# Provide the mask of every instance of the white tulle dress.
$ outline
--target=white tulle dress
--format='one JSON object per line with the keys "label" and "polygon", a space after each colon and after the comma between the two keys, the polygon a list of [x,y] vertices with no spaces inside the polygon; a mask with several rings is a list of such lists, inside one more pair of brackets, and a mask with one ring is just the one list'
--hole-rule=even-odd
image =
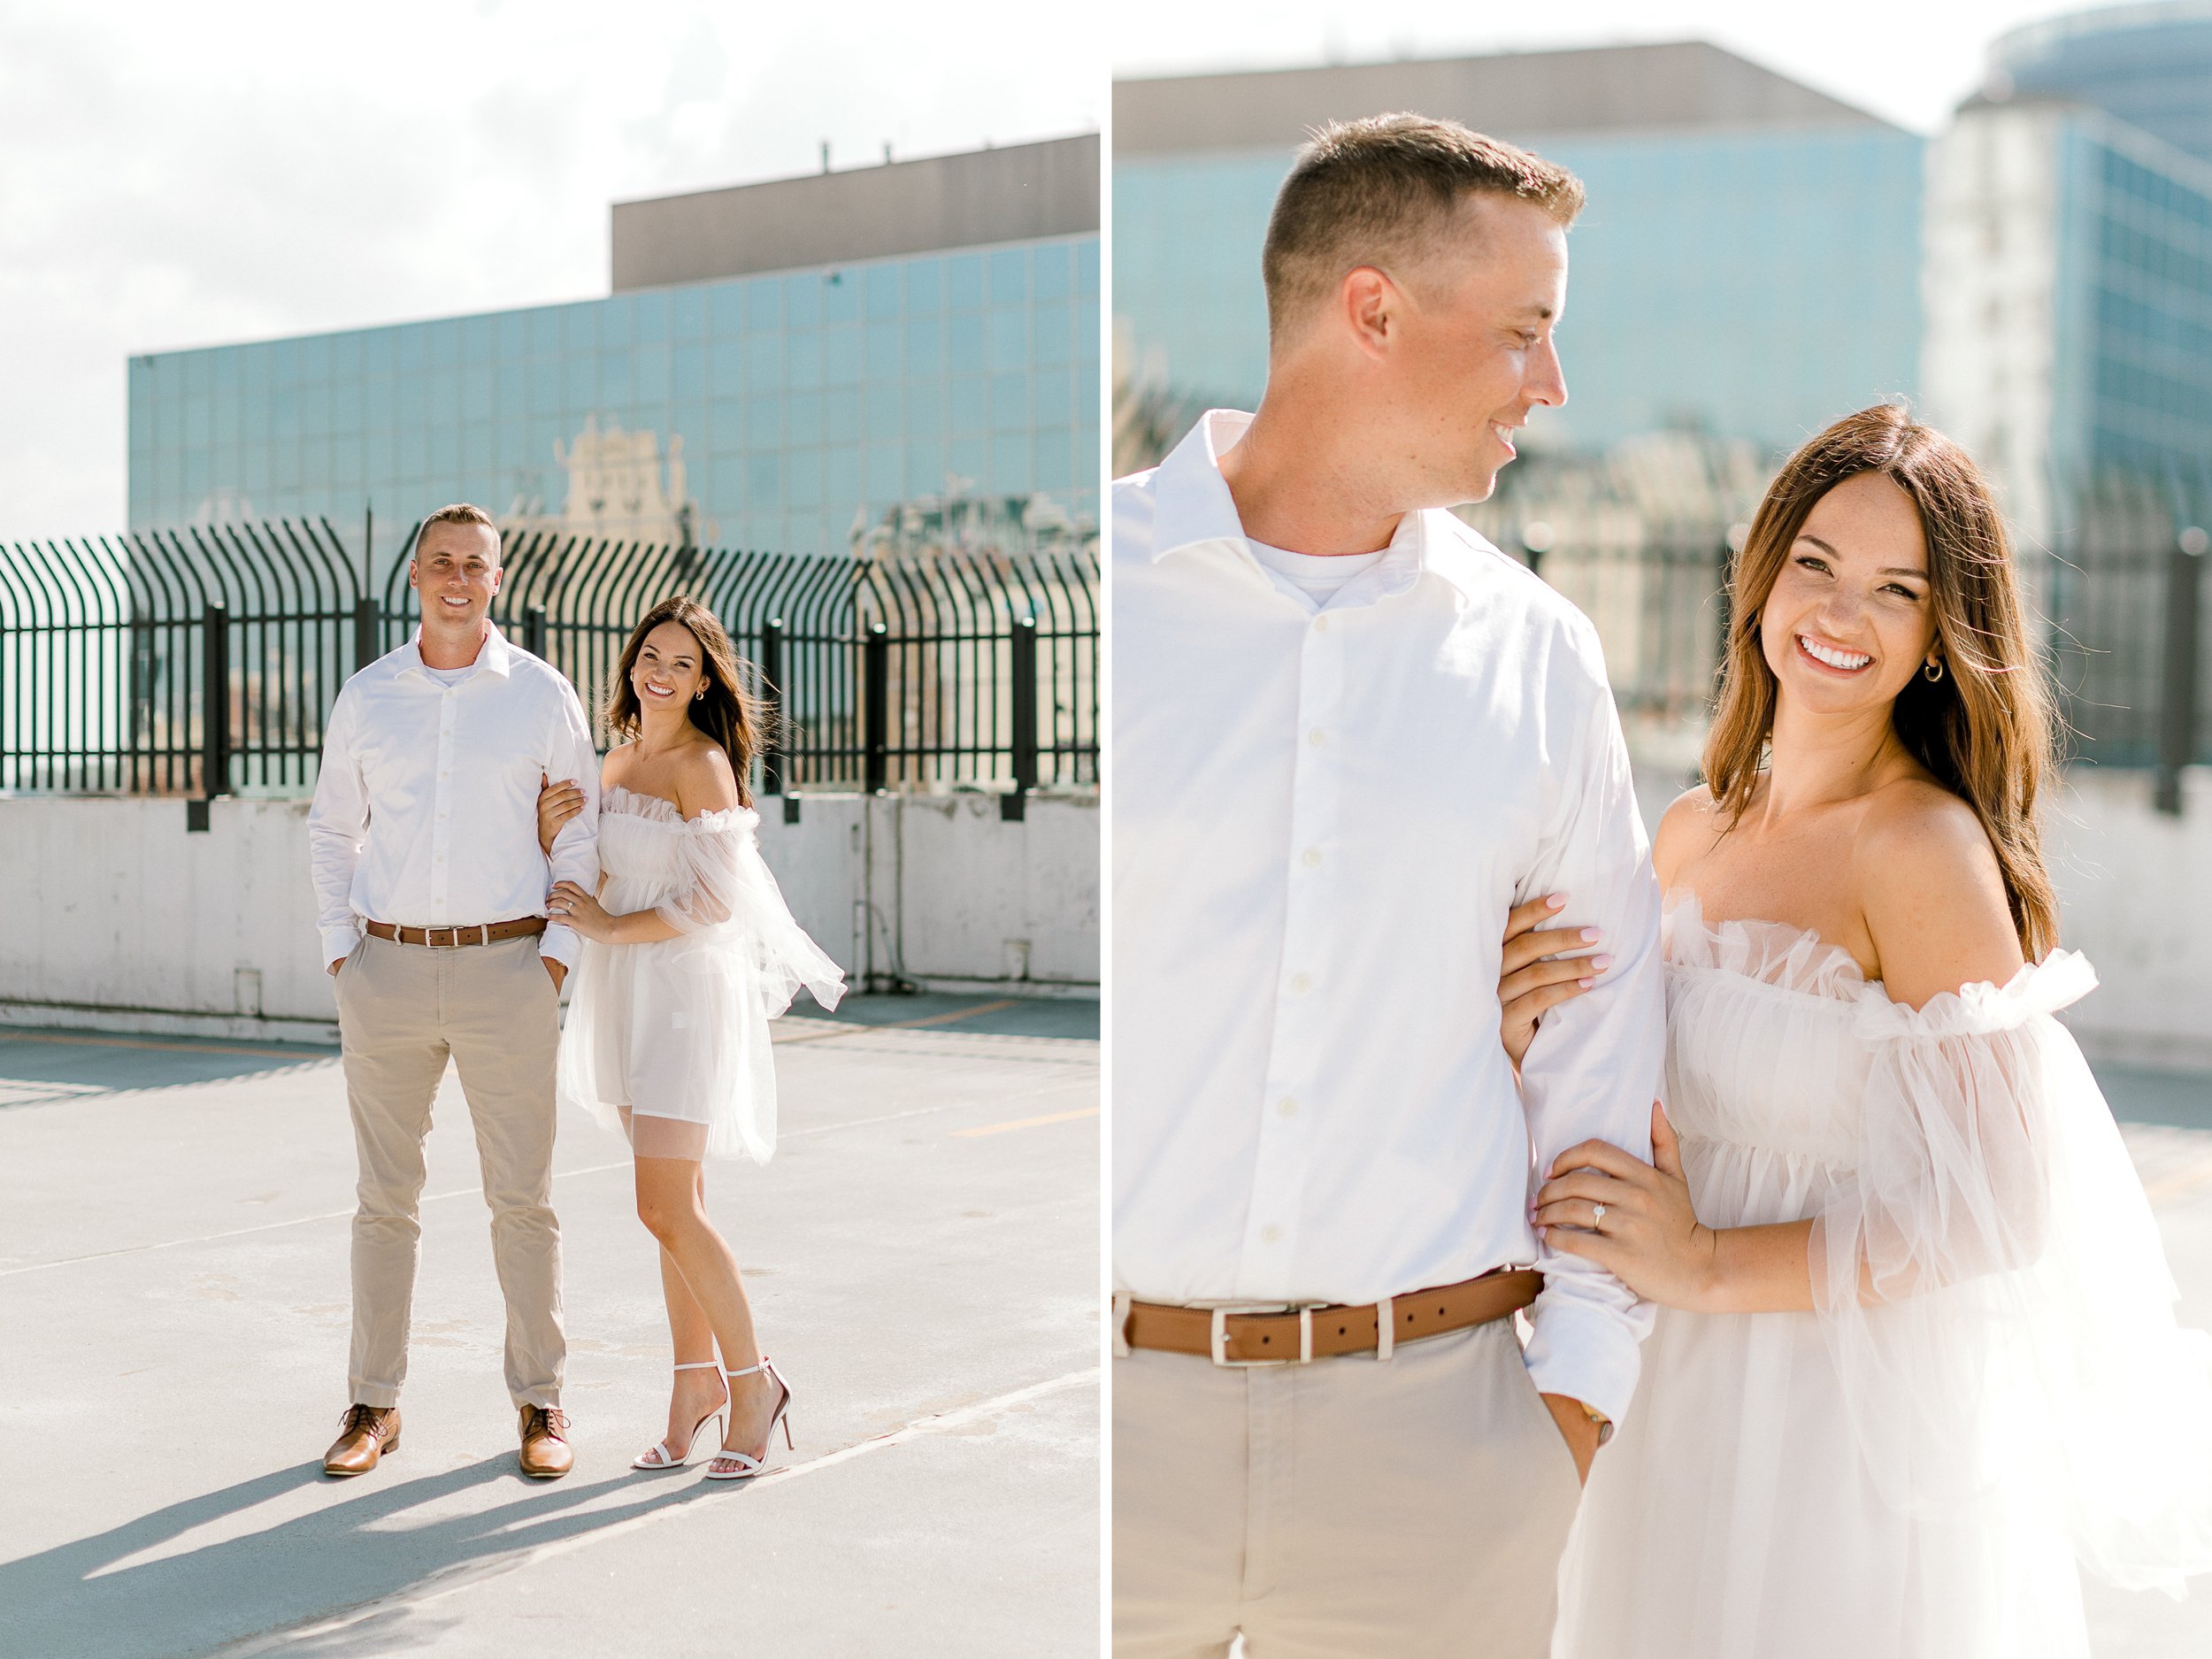
{"label": "white tulle dress", "polygon": [[2212,1567],[2212,1339],[2177,1326],[2172,1282],[2148,1206],[2112,1118],[2073,1041],[2051,1015],[2094,987],[2087,961],[2060,949],[2002,986],[1974,984],[1915,1010],[1890,1001],[1842,949],[1774,923],[1706,921],[1686,895],[1666,913],[1669,1041],[1665,1094],[1700,1219],[1717,1227],[1810,1219],[1815,1312],[1713,1315],[1660,1310],[1632,1406],[1594,1470],[1563,1567],[1557,1659],[2082,1659],[2088,1654],[2077,1563],[2124,1587],[2169,1587]]}
{"label": "white tulle dress", "polygon": [[743,807],[685,819],[671,802],[614,787],[602,796],[598,835],[603,908],[617,916],[649,909],[680,932],[665,941],[617,945],[586,941],[561,1041],[558,1071],[560,1097],[629,1137],[639,1156],[771,1158],[776,1143],[776,1093],[768,1021],[785,1011],[802,985],[826,1008],[833,1008],[843,992],[842,972],[795,922],[757,849],[757,813]]}

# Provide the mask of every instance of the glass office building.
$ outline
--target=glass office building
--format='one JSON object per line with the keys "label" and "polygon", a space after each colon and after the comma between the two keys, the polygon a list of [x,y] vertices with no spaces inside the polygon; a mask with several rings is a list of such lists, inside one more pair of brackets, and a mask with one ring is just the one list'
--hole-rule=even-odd
{"label": "glass office building", "polygon": [[[1689,427],[1781,453],[1840,413],[1917,388],[1921,337],[1919,280],[1924,139],[1824,100],[1709,47],[1694,80],[1667,49],[1624,48],[1425,65],[1373,65],[1340,85],[1326,70],[1295,86],[1281,74],[1199,78],[1205,97],[1248,97],[1256,135],[1288,105],[1306,122],[1406,107],[1462,119],[1561,162],[1585,180],[1588,204],[1570,236],[1571,278],[1559,341],[1571,399],[1532,423],[1532,446],[1589,452],[1656,430]],[[1291,163],[1295,139],[1256,149],[1180,149],[1235,134],[1217,130],[1186,135],[1171,128],[1155,143],[1116,142],[1115,310],[1127,372],[1164,381],[1180,402],[1251,407],[1265,383],[1267,341],[1259,258],[1271,200]],[[1595,125],[1617,119],[1616,81],[1645,70],[1664,95],[1652,109],[1618,112],[1626,131]],[[1494,73],[1522,80],[1548,71],[1548,108],[1517,109],[1512,85],[1487,86]],[[1469,72],[1454,84],[1422,83],[1446,67]],[[1158,99],[1163,83],[1133,83]],[[1591,124],[1559,124],[1582,111]]]}
{"label": "glass office building", "polygon": [[1926,378],[1931,413],[2003,478],[2010,503],[2032,534],[2062,526],[2062,500],[2100,477],[2202,480],[2212,461],[2212,166],[2091,106],[2016,97],[1971,101],[1937,142],[1929,175]]}
{"label": "glass office building", "polygon": [[2169,0],[2164,4],[2109,5],[2032,23],[2001,36],[1991,49],[1988,88],[1993,96],[2073,99],[2100,108],[2137,129],[2212,164],[2212,0]]}
{"label": "glass office building", "polygon": [[[129,519],[133,528],[300,516],[329,518],[350,537],[373,509],[381,555],[421,512],[451,500],[476,501],[513,524],[644,539],[808,553],[843,550],[903,511],[957,499],[995,501],[1032,533],[1094,534],[1099,498],[1099,249],[1094,184],[1088,226],[1056,233],[957,245],[974,225],[948,227],[942,247],[887,253],[870,247],[868,224],[847,238],[856,256],[624,291],[572,303],[142,357],[129,363]],[[793,184],[834,193],[851,174]],[[1019,153],[1009,149],[984,165],[1011,165]],[[928,243],[932,227],[919,226],[905,240]]]}

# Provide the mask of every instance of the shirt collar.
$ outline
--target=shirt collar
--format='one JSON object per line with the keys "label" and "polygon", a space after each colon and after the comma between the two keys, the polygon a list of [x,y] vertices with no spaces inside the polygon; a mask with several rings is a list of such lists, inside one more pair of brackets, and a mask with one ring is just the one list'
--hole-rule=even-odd
{"label": "shirt collar", "polygon": [[[496,674],[503,679],[511,675],[515,652],[497,626],[487,621],[488,635],[472,667]],[[428,678],[428,669],[420,654],[421,628],[419,623],[412,636],[400,670],[403,673],[419,671]]]}
{"label": "shirt collar", "polygon": [[[1156,480],[1152,559],[1155,564],[1170,554],[1204,542],[1248,541],[1233,496],[1219,470],[1219,457],[1243,437],[1255,418],[1251,413],[1226,409],[1209,410],[1160,465]],[[1435,566],[1435,550],[1454,545],[1449,528],[1458,522],[1444,509],[1410,511],[1402,516],[1381,561],[1356,580],[1377,597],[1402,594]],[[1463,584],[1446,572],[1456,593]]]}

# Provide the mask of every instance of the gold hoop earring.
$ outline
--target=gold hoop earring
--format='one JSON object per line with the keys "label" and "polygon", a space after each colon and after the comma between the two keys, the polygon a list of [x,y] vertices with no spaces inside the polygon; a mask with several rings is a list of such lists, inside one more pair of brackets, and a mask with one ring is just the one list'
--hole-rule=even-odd
{"label": "gold hoop earring", "polygon": [[1924,664],[1923,677],[1931,683],[1939,682],[1944,677],[1945,669],[1939,657]]}

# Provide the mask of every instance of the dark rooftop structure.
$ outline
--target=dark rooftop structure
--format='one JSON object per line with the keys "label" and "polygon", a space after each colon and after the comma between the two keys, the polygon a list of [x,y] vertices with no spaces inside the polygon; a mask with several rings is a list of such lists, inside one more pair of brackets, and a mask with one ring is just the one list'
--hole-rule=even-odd
{"label": "dark rooftop structure", "polygon": [[1118,81],[1112,92],[1116,156],[1294,147],[1324,121],[1394,110],[1411,110],[1500,134],[1701,129],[1778,125],[1890,127],[1890,123],[1706,42],[1689,42]]}
{"label": "dark rooftop structure", "polygon": [[612,211],[612,291],[616,292],[874,258],[1096,232],[1100,226],[1100,140],[1088,134],[615,204]]}

